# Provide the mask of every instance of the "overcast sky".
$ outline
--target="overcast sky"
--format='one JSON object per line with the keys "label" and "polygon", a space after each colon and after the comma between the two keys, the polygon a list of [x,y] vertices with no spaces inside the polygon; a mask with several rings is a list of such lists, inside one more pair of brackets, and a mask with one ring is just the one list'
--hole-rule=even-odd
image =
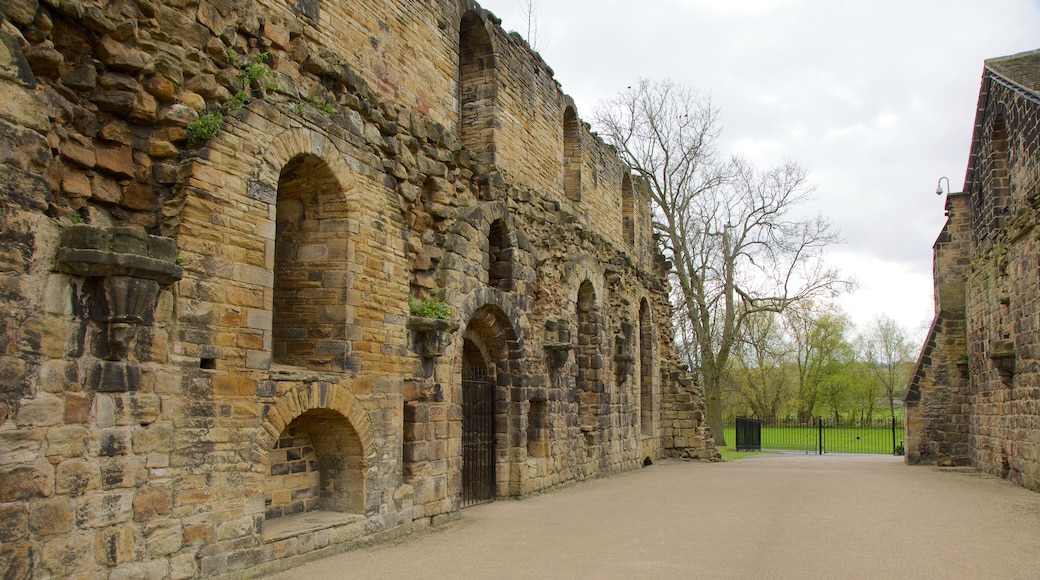
{"label": "overcast sky", "polygon": [[[859,289],[841,300],[842,307],[861,327],[881,313],[896,319],[917,338],[933,317],[931,247],[944,222],[943,199],[934,193],[938,179],[947,175],[954,191],[962,190],[984,59],[1040,48],[1040,0],[647,0],[637,3],[631,0],[534,0],[537,28],[535,44],[567,94],[574,98],[582,118],[588,122],[597,103],[613,96],[639,78],[671,79],[708,94],[722,115],[722,150],[745,156],[764,167],[788,158],[806,167],[818,192],[813,208],[838,227],[846,243],[831,250],[828,258],[857,280]],[[480,4],[502,18],[502,27],[528,35],[520,0],[483,0]]]}

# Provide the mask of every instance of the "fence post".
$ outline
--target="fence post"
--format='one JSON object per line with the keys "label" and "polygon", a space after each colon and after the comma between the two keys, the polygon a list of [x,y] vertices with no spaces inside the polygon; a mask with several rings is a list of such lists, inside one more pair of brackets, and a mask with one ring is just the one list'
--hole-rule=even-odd
{"label": "fence post", "polygon": [[822,455],[824,446],[823,443],[823,429],[822,416],[817,416],[818,426],[818,455]]}
{"label": "fence post", "polygon": [[896,420],[893,415],[891,418],[891,426],[892,446],[892,450],[893,455],[896,455],[897,448],[896,445]]}

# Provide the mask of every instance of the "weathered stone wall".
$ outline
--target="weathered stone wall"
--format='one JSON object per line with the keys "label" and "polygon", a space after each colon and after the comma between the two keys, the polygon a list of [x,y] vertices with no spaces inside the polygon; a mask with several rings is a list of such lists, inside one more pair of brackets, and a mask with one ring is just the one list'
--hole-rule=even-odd
{"label": "weathered stone wall", "polygon": [[[665,454],[710,459],[718,456],[703,423],[703,398],[674,355],[665,267],[652,238],[647,190],[579,120],[565,136],[566,98],[545,62],[469,0],[428,2],[106,2],[13,0],[3,4],[0,25],[0,305],[7,313],[0,321],[0,571],[11,578],[75,576],[145,577],[250,576],[373,539],[408,532],[458,517],[465,484],[463,367],[485,366],[494,400],[493,498],[519,496],[653,462]],[[438,297],[451,308],[451,321],[434,321],[409,314],[410,298]],[[219,132],[201,134],[200,119],[213,110],[224,115]]]}
{"label": "weathered stone wall", "polygon": [[950,218],[936,248],[937,321],[908,394],[909,461],[965,462],[1040,492],[1040,374],[1040,322],[1036,316],[1040,298],[1037,282],[1040,245],[1034,231],[1038,215],[1037,188],[1040,183],[1040,156],[1037,139],[1040,128],[1040,103],[1036,90],[1037,53],[1027,53],[987,62],[966,193],[952,196],[947,205]]}

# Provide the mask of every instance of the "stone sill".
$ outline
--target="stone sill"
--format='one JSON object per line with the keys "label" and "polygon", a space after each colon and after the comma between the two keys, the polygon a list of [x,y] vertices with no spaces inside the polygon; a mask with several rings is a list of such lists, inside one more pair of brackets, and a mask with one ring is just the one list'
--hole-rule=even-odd
{"label": "stone sill", "polygon": [[265,521],[262,537],[264,542],[270,543],[325,529],[347,525],[363,521],[365,516],[358,514],[316,510],[295,515],[282,517]]}

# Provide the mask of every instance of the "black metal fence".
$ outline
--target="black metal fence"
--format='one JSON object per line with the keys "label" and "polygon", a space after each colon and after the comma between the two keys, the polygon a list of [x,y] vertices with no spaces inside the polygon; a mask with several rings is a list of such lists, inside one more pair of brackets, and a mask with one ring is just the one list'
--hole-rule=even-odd
{"label": "black metal fence", "polygon": [[830,453],[869,454],[882,454],[903,455],[904,428],[902,421],[893,417],[870,420],[814,417],[807,421],[788,420],[778,421],[763,421],[756,418],[737,417],[733,435],[738,451],[778,450],[820,454]]}

